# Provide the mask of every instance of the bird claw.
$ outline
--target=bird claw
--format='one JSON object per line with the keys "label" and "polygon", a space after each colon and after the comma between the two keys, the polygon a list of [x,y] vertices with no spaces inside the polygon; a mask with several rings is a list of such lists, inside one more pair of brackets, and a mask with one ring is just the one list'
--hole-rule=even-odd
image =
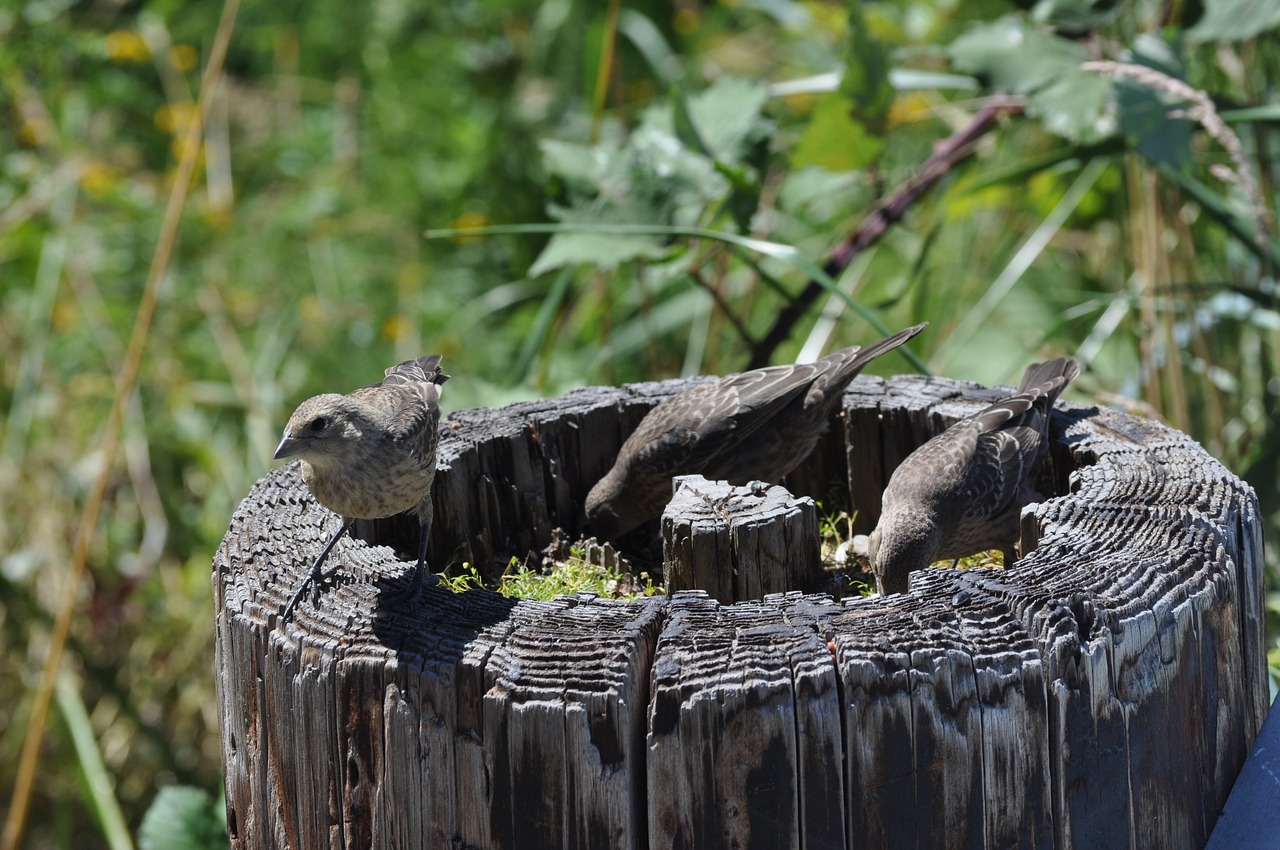
{"label": "bird claw", "polygon": [[433,574],[428,574],[426,564],[418,564],[414,568],[408,582],[400,590],[391,592],[384,592],[380,599],[380,605],[398,607],[406,605],[416,600],[422,588],[428,584],[438,581],[437,577]]}

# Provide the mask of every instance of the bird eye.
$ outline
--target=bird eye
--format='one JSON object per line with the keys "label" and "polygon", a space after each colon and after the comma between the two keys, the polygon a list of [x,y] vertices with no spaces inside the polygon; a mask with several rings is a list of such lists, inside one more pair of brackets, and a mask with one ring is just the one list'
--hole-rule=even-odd
{"label": "bird eye", "polygon": [[328,426],[328,420],[323,417],[318,417],[312,421],[309,426],[310,430],[317,432],[325,430]]}

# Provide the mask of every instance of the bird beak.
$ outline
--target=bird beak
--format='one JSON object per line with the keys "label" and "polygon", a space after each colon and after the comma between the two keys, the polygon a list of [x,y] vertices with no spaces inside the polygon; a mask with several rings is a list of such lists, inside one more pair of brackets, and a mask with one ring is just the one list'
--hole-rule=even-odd
{"label": "bird beak", "polygon": [[294,437],[286,431],[273,456],[277,460],[288,457],[297,453],[302,448],[302,441]]}

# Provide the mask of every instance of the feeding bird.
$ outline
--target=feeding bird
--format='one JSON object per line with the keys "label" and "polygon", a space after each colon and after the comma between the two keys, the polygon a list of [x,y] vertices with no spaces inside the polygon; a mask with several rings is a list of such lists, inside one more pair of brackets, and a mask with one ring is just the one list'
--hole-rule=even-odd
{"label": "feeding bird", "polygon": [[671,498],[673,476],[695,473],[741,486],[756,480],[775,484],[810,455],[840,405],[845,388],[871,360],[900,346],[927,327],[927,322],[900,331],[865,348],[852,346],[809,364],[777,366],[744,372],[702,383],[661,402],[650,411],[624,443],[612,468],[591,488],[584,509],[590,531],[604,539],[614,539],[657,517]]}
{"label": "feeding bird", "polygon": [[1068,357],[1028,366],[1014,394],[961,421],[915,450],[894,470],[883,494],[881,517],[869,540],[869,556],[880,594],[907,592],[909,572],[927,567],[936,561],[955,559],[989,549],[1011,551],[1018,538],[1021,508],[1039,497],[1034,488],[1034,476],[1040,461],[1047,452],[1050,412],[1060,393],[1079,373],[1078,363]]}
{"label": "feeding bird", "polygon": [[343,520],[287,603],[283,616],[287,621],[308,585],[321,579],[321,566],[340,538],[352,528],[356,519],[377,519],[412,511],[422,526],[417,561],[407,591],[393,602],[416,596],[423,579],[433,507],[431,489],[435,473],[441,386],[450,377],[441,373],[439,354],[403,362],[386,370],[384,380],[345,394],[323,394],[305,400],[291,415],[274,458],[299,457],[303,480],[319,503],[338,514]]}

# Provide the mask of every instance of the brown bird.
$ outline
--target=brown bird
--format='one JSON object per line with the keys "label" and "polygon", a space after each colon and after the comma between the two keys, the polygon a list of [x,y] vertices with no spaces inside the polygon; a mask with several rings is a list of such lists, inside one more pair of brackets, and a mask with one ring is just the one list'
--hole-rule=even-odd
{"label": "brown bird", "polygon": [[1029,366],[1015,394],[961,421],[912,452],[892,474],[882,497],[882,514],[869,540],[869,556],[881,594],[907,592],[909,573],[941,560],[955,559],[989,549],[1011,551],[1018,538],[1021,508],[1039,497],[1034,488],[1035,470],[1048,449],[1048,428],[1051,409],[1060,393],[1080,372],[1074,359],[1061,358]]}
{"label": "brown bird", "polygon": [[450,377],[441,373],[439,354],[406,361],[386,370],[384,380],[345,395],[323,394],[305,400],[290,417],[274,458],[299,457],[303,479],[318,502],[341,516],[342,524],[317,557],[307,577],[296,588],[282,614],[287,620],[308,585],[320,579],[322,564],[342,535],[350,530],[356,519],[377,519],[412,511],[421,524],[418,558],[411,581],[403,594],[389,602],[401,602],[416,595],[422,583],[433,508],[431,490],[435,472],[441,386]]}
{"label": "brown bird", "polygon": [[811,453],[840,405],[845,387],[873,359],[900,346],[928,326],[925,322],[894,334],[864,349],[854,345],[810,364],[778,366],[744,372],[697,385],[654,406],[623,445],[612,469],[589,491],[584,508],[591,532],[612,540],[657,517],[671,498],[673,476],[694,473],[742,486],[754,480],[777,483]]}

